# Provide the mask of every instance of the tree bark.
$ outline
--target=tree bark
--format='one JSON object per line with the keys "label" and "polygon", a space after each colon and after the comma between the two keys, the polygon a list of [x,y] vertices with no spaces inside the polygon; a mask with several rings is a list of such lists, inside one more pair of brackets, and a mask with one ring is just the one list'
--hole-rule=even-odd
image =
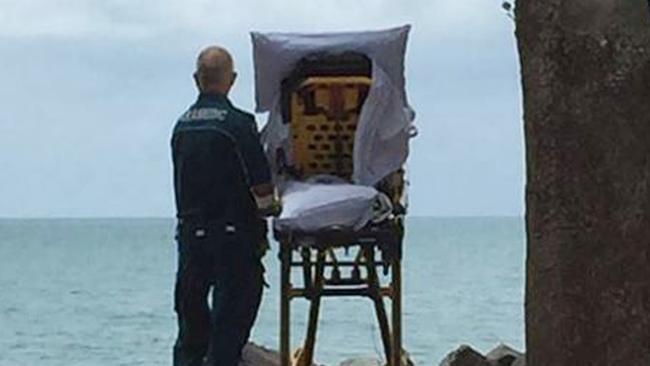
{"label": "tree bark", "polygon": [[527,366],[573,366],[650,365],[650,14],[647,0],[516,0],[516,20],[523,86],[527,173],[526,198],[527,241],[526,326]]}

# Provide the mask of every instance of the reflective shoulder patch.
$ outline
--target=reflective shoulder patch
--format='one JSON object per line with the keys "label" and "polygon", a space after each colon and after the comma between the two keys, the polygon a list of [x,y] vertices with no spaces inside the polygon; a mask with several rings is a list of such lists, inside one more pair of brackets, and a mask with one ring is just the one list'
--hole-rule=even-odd
{"label": "reflective shoulder patch", "polygon": [[210,120],[225,121],[228,111],[224,109],[214,108],[199,108],[197,109],[189,110],[182,115],[179,120],[183,122],[196,121]]}

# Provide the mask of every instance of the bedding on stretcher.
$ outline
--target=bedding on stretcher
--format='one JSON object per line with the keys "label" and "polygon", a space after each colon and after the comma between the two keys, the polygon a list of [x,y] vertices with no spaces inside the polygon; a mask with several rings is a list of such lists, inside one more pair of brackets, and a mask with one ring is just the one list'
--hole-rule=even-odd
{"label": "bedding on stretcher", "polygon": [[296,182],[289,182],[282,193],[283,209],[282,214],[274,220],[274,228],[281,231],[290,230],[309,232],[335,227],[343,229],[357,230],[366,225],[373,217],[373,207],[379,193],[374,188],[366,186],[340,183],[331,184]]}
{"label": "bedding on stretcher", "polygon": [[[354,137],[352,182],[327,184],[310,182],[291,181],[282,184],[281,194],[283,213],[273,221],[276,230],[316,231],[333,227],[339,227],[354,230],[360,229],[378,215],[372,209],[385,204],[387,200],[373,186],[389,174],[403,167],[408,154],[408,143],[413,126],[414,112],[409,106],[405,90],[404,57],[410,26],[378,31],[310,34],[252,32],[252,36],[255,73],[256,112],[269,112],[268,121],[262,133],[262,138],[272,166],[278,162],[274,154],[278,149],[288,153],[287,163],[292,164],[290,124],[283,121],[282,108],[282,81],[289,76],[298,62],[306,56],[319,52],[339,54],[351,51],[364,54],[372,61],[372,83],[359,115],[359,119]],[[275,177],[279,181],[287,177]]]}

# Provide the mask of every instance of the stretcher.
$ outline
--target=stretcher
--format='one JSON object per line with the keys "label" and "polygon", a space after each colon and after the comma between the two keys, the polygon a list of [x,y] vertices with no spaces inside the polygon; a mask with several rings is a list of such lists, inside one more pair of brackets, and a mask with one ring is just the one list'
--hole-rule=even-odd
{"label": "stretcher", "polygon": [[[321,306],[323,297],[360,297],[370,299],[375,312],[387,364],[391,366],[407,365],[402,345],[402,259],[405,217],[406,213],[404,160],[370,184],[359,180],[360,149],[368,147],[370,139],[361,139],[358,132],[363,129],[368,137],[368,124],[376,121],[377,117],[368,118],[367,100],[377,93],[377,83],[383,80],[376,75],[382,72],[372,54],[358,47],[344,47],[340,49],[324,47],[306,51],[293,62],[278,84],[280,93],[270,122],[278,123],[284,137],[280,143],[272,140],[266,130],[267,147],[281,196],[285,201],[300,196],[305,206],[313,206],[308,210],[290,210],[289,216],[276,219],[274,225],[274,237],[280,244],[281,279],[280,310],[280,353],[282,365],[312,366]],[[291,304],[294,299],[306,299],[309,303],[308,321],[303,345],[292,355],[290,342]],[[327,201],[322,206],[314,205],[315,198],[310,200],[309,189],[324,191],[322,185],[327,185],[323,199]],[[406,129],[398,137],[408,140],[413,131]],[[391,96],[402,98],[398,94],[382,93]],[[337,205],[345,211],[336,211]],[[359,217],[350,217],[350,211]],[[300,217],[307,220],[301,224]]]}

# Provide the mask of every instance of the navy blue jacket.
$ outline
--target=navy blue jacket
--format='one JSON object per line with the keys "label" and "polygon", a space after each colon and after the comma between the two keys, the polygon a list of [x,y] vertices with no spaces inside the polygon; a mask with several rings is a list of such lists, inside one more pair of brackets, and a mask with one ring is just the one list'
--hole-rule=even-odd
{"label": "navy blue jacket", "polygon": [[233,106],[226,96],[217,94],[201,94],[196,102],[179,119],[174,128],[171,141],[174,170],[174,183],[177,212],[177,218],[194,218],[233,222],[249,222],[256,214],[256,208],[250,187],[271,181],[270,169],[260,141],[254,116]]}

